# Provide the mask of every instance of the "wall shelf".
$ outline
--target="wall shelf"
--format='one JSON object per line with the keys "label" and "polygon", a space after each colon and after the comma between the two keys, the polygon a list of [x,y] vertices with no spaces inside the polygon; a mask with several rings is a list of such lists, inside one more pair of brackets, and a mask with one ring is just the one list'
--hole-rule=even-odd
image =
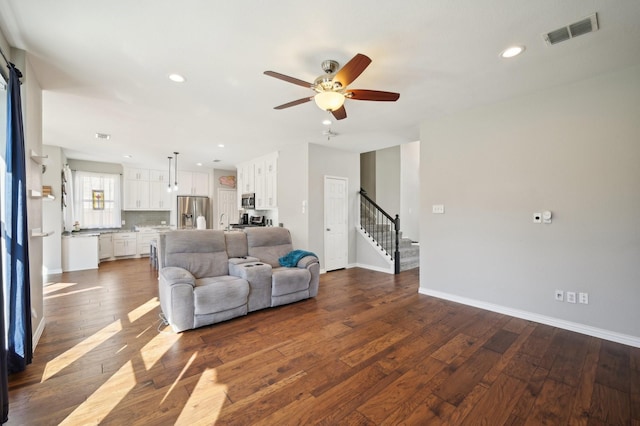
{"label": "wall shelf", "polygon": [[37,153],[33,150],[31,150],[30,153],[30,158],[35,162],[39,164],[43,164],[48,158],[48,155],[41,155]]}
{"label": "wall shelf", "polygon": [[34,190],[30,190],[29,189],[28,194],[30,198],[39,198],[45,200],[55,200],[55,196],[50,194],[48,195],[43,195],[40,191]]}
{"label": "wall shelf", "polygon": [[42,228],[36,228],[31,230],[31,237],[46,237],[54,234],[56,232],[54,231],[44,232],[40,229]]}

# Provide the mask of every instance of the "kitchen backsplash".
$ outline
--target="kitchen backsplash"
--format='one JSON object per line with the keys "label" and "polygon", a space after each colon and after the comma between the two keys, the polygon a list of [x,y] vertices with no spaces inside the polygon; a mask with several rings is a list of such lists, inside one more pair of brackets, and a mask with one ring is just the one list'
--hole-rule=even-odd
{"label": "kitchen backsplash", "polygon": [[135,226],[154,226],[161,225],[164,220],[166,226],[170,224],[170,211],[122,211],[122,219],[125,220],[125,225],[121,226],[124,228],[131,228]]}

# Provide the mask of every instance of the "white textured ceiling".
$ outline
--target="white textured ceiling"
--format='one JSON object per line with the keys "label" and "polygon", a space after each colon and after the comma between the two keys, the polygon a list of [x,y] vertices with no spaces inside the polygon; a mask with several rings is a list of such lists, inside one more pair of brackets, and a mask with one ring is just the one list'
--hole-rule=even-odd
{"label": "white textured ceiling", "polygon": [[[27,51],[43,91],[43,143],[63,147],[69,158],[164,166],[173,151],[179,151],[181,167],[190,168],[202,161],[205,167],[230,168],[239,162],[294,144],[313,142],[360,153],[419,139],[419,123],[450,113],[564,84],[640,63],[640,0],[466,0],[430,1],[424,0],[378,1],[364,0],[308,2],[303,1],[123,0],[0,0],[0,27],[11,45]],[[263,75],[263,71],[272,70],[311,82],[322,73],[320,62],[331,58],[343,64],[357,53],[367,54],[374,61],[350,87],[400,92],[398,103],[346,101],[348,118],[329,126],[339,135],[327,141],[321,121],[331,116],[311,102],[278,112],[272,107],[313,94],[310,90]],[[601,30],[552,47],[546,46],[541,34],[586,17],[597,11]],[[513,43],[527,46],[524,54],[510,61],[499,58],[499,52]],[[186,75],[187,82],[180,85],[167,80],[172,71]],[[95,140],[96,131],[113,135],[108,142]]]}

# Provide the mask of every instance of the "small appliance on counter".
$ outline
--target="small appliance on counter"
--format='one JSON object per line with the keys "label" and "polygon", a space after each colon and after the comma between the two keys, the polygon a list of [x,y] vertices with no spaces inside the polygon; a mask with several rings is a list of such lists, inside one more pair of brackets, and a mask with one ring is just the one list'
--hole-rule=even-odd
{"label": "small appliance on counter", "polygon": [[241,224],[245,225],[249,224],[249,215],[248,213],[244,213],[240,215],[240,220],[239,224]]}
{"label": "small appliance on counter", "polygon": [[256,226],[265,226],[265,217],[262,215],[258,216],[251,216],[250,219],[250,224]]}

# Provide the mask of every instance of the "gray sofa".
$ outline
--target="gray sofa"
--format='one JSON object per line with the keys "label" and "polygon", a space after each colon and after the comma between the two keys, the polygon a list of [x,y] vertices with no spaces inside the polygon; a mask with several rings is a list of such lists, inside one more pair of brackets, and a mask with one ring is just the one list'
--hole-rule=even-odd
{"label": "gray sofa", "polygon": [[[247,228],[244,232],[226,232],[214,230],[179,230],[161,234],[159,241],[160,268],[159,273],[159,295],[162,313],[175,332],[179,332],[227,320],[257,310],[286,304],[316,296],[319,284],[319,263],[316,256],[294,252],[289,231],[285,228],[269,227]],[[293,267],[282,267],[278,259],[291,254],[298,254],[300,258]]]}

